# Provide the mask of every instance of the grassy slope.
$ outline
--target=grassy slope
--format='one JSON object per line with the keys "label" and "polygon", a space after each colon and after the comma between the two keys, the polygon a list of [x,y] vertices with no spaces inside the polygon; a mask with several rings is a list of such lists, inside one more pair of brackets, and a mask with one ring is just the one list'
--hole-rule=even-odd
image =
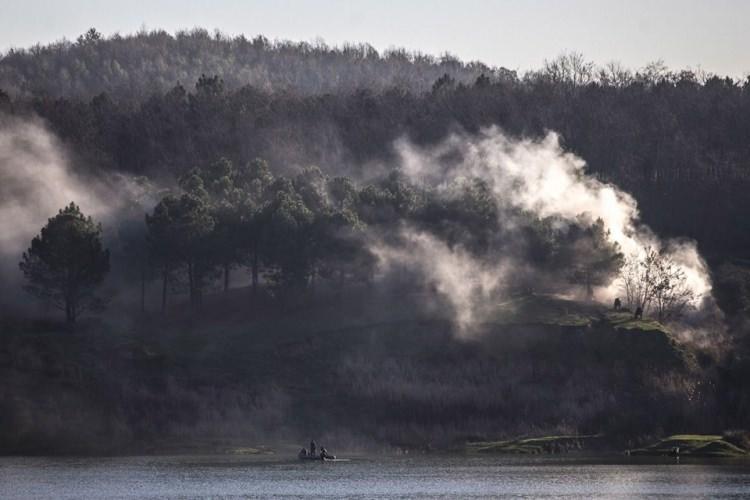
{"label": "grassy slope", "polygon": [[[454,369],[445,352],[457,348],[449,339],[451,330],[447,317],[417,308],[412,300],[391,300],[381,297],[362,300],[348,297],[346,305],[336,304],[302,310],[272,318],[244,319],[239,327],[234,319],[223,315],[224,327],[210,326],[210,333],[200,328],[193,329],[191,335],[199,338],[212,337],[213,353],[220,356],[219,369],[236,364],[236,360],[245,360],[253,369],[249,376],[264,378],[294,398],[296,410],[308,424],[319,418],[321,423],[337,416],[326,413],[309,415],[308,408],[338,408],[343,406],[339,375],[324,368],[338,366],[346,353],[365,351],[374,358],[401,359],[410,366],[426,364]],[[625,370],[651,369],[655,365],[681,367],[689,361],[689,356],[675,343],[667,329],[655,321],[635,321],[626,313],[610,313],[602,306],[543,296],[524,296],[502,303],[496,316],[484,326],[487,339],[481,348],[491,362],[505,363],[510,350],[554,363],[564,358],[566,363],[582,366],[592,358],[601,361],[610,358]],[[342,407],[337,420],[343,425],[363,417]],[[526,387],[536,391],[546,377],[543,366]],[[394,413],[408,395],[396,396],[394,401],[380,405],[389,407]],[[210,359],[200,358],[190,362],[212,365]],[[462,363],[479,361],[472,353]],[[534,448],[534,443],[517,444],[521,448]],[[406,418],[418,410],[405,408]],[[392,418],[392,414],[379,414],[379,419]],[[394,379],[392,383],[397,386],[404,381]],[[567,446],[563,442],[552,446]],[[383,378],[393,377],[385,372]],[[349,403],[356,406],[367,403]],[[426,373],[422,379],[431,377]]]}
{"label": "grassy slope", "polygon": [[[324,303],[317,306],[268,314],[246,315],[241,308],[228,306],[224,312],[216,312],[206,321],[196,322],[189,320],[159,326],[173,335],[172,341],[162,342],[162,349],[172,362],[182,365],[201,365],[205,370],[227,371],[248,376],[267,377],[269,382],[315,399],[326,398],[320,391],[326,384],[314,383],[309,376],[300,377],[300,369],[304,368],[323,376],[324,368],[339,362],[341,352],[368,346],[375,338],[382,349],[408,352],[416,356],[429,356],[423,345],[436,337],[444,339],[451,329],[447,313],[420,309],[414,305],[417,300],[394,300],[384,296],[367,298],[354,296],[344,299],[344,303]],[[621,333],[622,351],[607,337],[591,340],[602,349],[626,359],[634,358],[676,360],[684,356],[665,327],[657,322],[632,320],[629,313],[610,313],[602,306],[542,296],[526,296],[512,299],[500,305],[495,316],[483,326],[485,335],[492,336],[503,342],[514,333],[505,331],[506,327],[522,326],[519,336],[527,335],[529,326],[536,329],[542,337],[549,336],[564,342],[567,331],[609,330]],[[556,327],[563,327],[560,335]]]}
{"label": "grassy slope", "polygon": [[618,329],[649,331],[668,333],[668,328],[654,319],[647,317],[641,320],[636,320],[631,312],[624,311],[615,312],[600,304],[575,301],[548,295],[523,295],[512,298],[499,304],[494,315],[487,321],[491,323],[510,324],[537,324],[587,327],[603,321]]}
{"label": "grassy slope", "polygon": [[[515,297],[500,305],[477,339],[457,340],[444,307],[431,305],[435,296],[358,293],[348,293],[340,299],[320,298],[311,307],[279,309],[271,304],[253,304],[246,290],[208,297],[200,315],[177,308],[165,319],[155,315],[128,326],[91,324],[89,334],[70,337],[55,332],[16,338],[35,366],[20,366],[17,350],[11,374],[30,386],[41,386],[40,393],[7,394],[15,420],[31,436],[41,436],[39,429],[53,424],[26,417],[38,414],[37,401],[67,412],[71,408],[60,397],[90,398],[95,384],[99,400],[86,401],[87,413],[58,418],[49,432],[63,437],[72,418],[79,418],[82,428],[105,434],[112,425],[105,415],[98,427],[84,423],[105,403],[127,440],[130,432],[153,439],[152,421],[158,422],[159,435],[175,434],[174,417],[190,415],[180,428],[197,440],[243,431],[223,425],[234,418],[238,427],[285,425],[302,429],[348,428],[384,440],[408,445],[431,441],[433,433],[467,433],[484,426],[480,437],[502,437],[490,429],[516,429],[520,422],[531,420],[534,428],[553,430],[561,420],[575,424],[579,406],[583,416],[608,403],[606,393],[592,394],[590,389],[574,390],[581,381],[592,379],[586,364],[595,364],[600,371],[619,366],[601,390],[619,391],[623,383],[636,384],[639,367],[684,366],[685,357],[662,326],[609,315],[604,307],[545,296]],[[546,401],[550,398],[567,398],[560,417]],[[59,375],[61,363],[66,374],[74,364],[83,375]],[[519,449],[533,449],[537,442],[515,443]],[[108,400],[110,394],[119,394],[120,402]],[[379,433],[390,425],[396,431]]]}

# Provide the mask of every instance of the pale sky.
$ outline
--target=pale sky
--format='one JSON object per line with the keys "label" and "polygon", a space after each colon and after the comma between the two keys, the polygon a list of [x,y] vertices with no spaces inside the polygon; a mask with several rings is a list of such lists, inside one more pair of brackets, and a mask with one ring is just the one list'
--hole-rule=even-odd
{"label": "pale sky", "polygon": [[616,59],[632,69],[660,59],[673,69],[691,68],[744,78],[750,71],[750,0],[597,0],[486,0],[437,1],[415,0],[274,0],[131,0],[118,2],[102,0],[0,0],[0,50],[54,41],[65,37],[72,40],[91,26],[108,35],[133,33],[143,26],[148,29],[161,28],[169,32],[198,26],[231,34],[264,35],[269,38],[311,41],[320,38],[333,45],[349,42],[369,42],[378,50],[394,47],[403,47],[437,55],[447,51],[465,60],[479,60],[493,66],[501,66],[522,71],[536,67],[564,51],[579,51],[599,65]]}

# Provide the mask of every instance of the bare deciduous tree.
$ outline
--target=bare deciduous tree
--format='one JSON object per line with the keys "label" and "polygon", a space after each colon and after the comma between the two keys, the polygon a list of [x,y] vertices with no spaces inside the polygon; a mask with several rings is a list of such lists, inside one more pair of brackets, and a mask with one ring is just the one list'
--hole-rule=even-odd
{"label": "bare deciduous tree", "polygon": [[621,285],[625,293],[628,306],[633,309],[641,308],[645,312],[650,310],[654,311],[659,321],[663,321],[680,317],[692,304],[696,296],[688,285],[686,273],[672,258],[650,247],[646,247],[644,256],[633,255],[627,259],[621,271],[620,276]]}
{"label": "bare deciduous tree", "polygon": [[595,72],[594,63],[586,60],[581,53],[573,52],[562,54],[550,61],[545,61],[542,73],[550,82],[558,84],[569,85],[573,87],[585,86],[594,80]]}

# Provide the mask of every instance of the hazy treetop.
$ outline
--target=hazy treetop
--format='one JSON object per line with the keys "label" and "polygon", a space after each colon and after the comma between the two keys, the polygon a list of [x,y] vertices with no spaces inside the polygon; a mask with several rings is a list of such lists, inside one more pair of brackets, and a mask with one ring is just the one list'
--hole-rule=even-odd
{"label": "hazy treetop", "polygon": [[[311,43],[269,39],[261,35],[249,39],[242,35],[232,36],[199,28],[170,34],[163,30],[141,31],[135,34],[105,36],[95,28],[89,28],[73,41],[65,40],[24,49],[11,49],[0,55],[0,91],[17,97],[40,96],[89,98],[104,92],[118,99],[141,101],[153,94],[167,91],[177,85],[190,85],[204,76],[219,78],[226,89],[233,90],[249,85],[267,92],[315,95],[338,93],[348,94],[362,88],[378,92],[394,88],[420,93],[458,85],[484,85],[496,82],[515,84],[524,81],[546,81],[561,88],[585,86],[592,83],[620,87],[636,81],[651,82],[689,80],[700,84],[718,76],[700,69],[673,71],[659,60],[633,71],[616,61],[599,66],[579,52],[563,52],[550,59],[545,59],[540,69],[527,71],[522,75],[503,67],[490,67],[481,62],[466,62],[447,52],[438,56],[396,48],[380,51],[367,43],[330,46],[321,40]],[[744,80],[727,77],[727,82],[742,84]]]}
{"label": "hazy treetop", "polygon": [[241,36],[232,37],[199,29],[177,32],[174,36],[161,30],[139,32],[134,35],[105,37],[93,27],[72,41],[64,40],[46,45],[36,45],[28,49],[11,49],[0,58],[0,87],[14,95],[92,96],[105,91],[111,94],[137,98],[168,89],[179,83],[191,85],[203,75],[219,75],[230,89],[249,84],[261,89],[309,94],[348,91],[363,88],[382,90],[396,86],[417,92],[429,90],[434,81],[448,73],[457,83],[473,83],[480,74],[515,76],[511,71],[492,69],[480,63],[466,63],[447,53],[439,57],[398,49],[391,49],[381,53],[368,44],[329,46],[322,41],[314,43],[270,40],[260,35],[252,39]]}
{"label": "hazy treetop", "polygon": [[106,35],[132,33],[143,27],[164,29],[171,33],[197,26],[253,37],[260,32],[271,39],[312,40],[323,38],[331,45],[341,45],[347,42],[369,42],[380,52],[394,46],[438,55],[448,51],[465,60],[480,60],[491,66],[503,66],[522,72],[541,66],[543,60],[563,51],[581,51],[600,66],[617,59],[629,68],[643,67],[651,61],[662,59],[671,67],[698,69],[742,79],[750,69],[745,48],[750,45],[750,32],[745,28],[750,14],[750,3],[743,0],[708,1],[704,0],[633,0],[626,2],[611,0],[549,0],[488,2],[484,0],[441,1],[438,8],[427,0],[404,2],[321,0],[314,2],[296,0],[210,1],[194,0],[150,2],[145,0],[122,2],[83,0],[50,1],[38,0],[5,0],[0,18],[0,50],[50,43],[65,37],[72,40],[93,25]]}

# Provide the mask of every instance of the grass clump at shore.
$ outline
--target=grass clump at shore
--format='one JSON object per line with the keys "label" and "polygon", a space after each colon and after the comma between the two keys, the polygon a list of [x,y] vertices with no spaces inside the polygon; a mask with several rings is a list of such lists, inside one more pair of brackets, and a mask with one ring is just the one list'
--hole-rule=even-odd
{"label": "grass clump at shore", "polygon": [[563,435],[561,436],[547,436],[531,438],[523,438],[514,440],[481,442],[471,442],[466,444],[466,451],[474,453],[522,454],[550,454],[565,453],[584,449],[594,440],[601,438],[601,435]]}
{"label": "grass clump at shore", "polygon": [[629,454],[635,456],[686,456],[708,458],[712,457],[721,458],[742,457],[747,456],[748,451],[727,441],[720,435],[673,435],[644,448],[629,450]]}

